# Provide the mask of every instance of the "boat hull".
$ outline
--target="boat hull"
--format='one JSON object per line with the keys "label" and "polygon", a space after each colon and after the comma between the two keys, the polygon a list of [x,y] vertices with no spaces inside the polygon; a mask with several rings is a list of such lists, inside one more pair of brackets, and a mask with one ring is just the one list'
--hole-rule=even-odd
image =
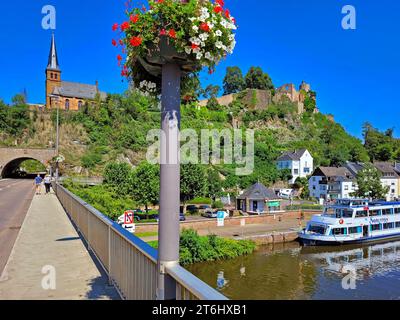
{"label": "boat hull", "polygon": [[321,237],[308,237],[303,234],[299,234],[298,240],[302,245],[307,246],[336,246],[356,244],[371,243],[383,242],[396,240],[400,239],[400,232],[395,234],[388,235],[384,235],[369,237],[365,237],[357,239],[345,240],[346,239],[340,240],[332,240],[324,239]]}

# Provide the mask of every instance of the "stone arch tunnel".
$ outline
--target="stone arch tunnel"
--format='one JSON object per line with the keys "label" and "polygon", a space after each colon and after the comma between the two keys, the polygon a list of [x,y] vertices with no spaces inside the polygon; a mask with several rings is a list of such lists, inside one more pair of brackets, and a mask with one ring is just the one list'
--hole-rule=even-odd
{"label": "stone arch tunnel", "polygon": [[30,149],[8,148],[0,148],[0,178],[7,178],[12,176],[16,169],[20,167],[21,163],[27,160],[36,160],[40,162],[47,167],[49,163],[54,157],[56,153],[54,149]]}

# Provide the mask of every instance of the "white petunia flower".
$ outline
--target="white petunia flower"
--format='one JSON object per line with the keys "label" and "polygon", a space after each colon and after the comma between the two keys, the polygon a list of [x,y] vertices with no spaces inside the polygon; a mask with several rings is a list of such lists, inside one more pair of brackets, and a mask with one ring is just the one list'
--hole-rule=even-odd
{"label": "white petunia flower", "polygon": [[196,59],[199,60],[203,57],[203,54],[200,52],[198,52],[196,56]]}
{"label": "white petunia flower", "polygon": [[205,54],[205,58],[209,60],[213,60],[213,58],[210,52],[208,52]]}
{"label": "white petunia flower", "polygon": [[221,41],[217,41],[215,45],[218,49],[221,49],[223,47],[223,43]]}
{"label": "white petunia flower", "polygon": [[205,41],[209,38],[209,34],[205,33],[203,33],[199,35],[199,37],[201,41]]}
{"label": "white petunia flower", "polygon": [[222,35],[222,31],[221,30],[217,30],[216,29],[215,34],[217,37],[221,37]]}
{"label": "white petunia flower", "polygon": [[195,25],[195,26],[192,27],[192,29],[196,32],[198,32],[199,28],[199,27]]}

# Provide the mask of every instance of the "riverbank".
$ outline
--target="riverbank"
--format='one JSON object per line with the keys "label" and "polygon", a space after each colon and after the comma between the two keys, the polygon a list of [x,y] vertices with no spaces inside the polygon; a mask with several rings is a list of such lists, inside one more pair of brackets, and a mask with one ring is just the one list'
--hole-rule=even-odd
{"label": "riverbank", "polygon": [[[297,233],[305,226],[307,222],[315,212],[304,212],[304,219],[301,219],[301,212],[297,211],[274,215],[247,217],[238,217],[226,219],[224,227],[218,227],[216,219],[206,219],[181,223],[181,230],[190,229],[196,230],[200,236],[215,235],[228,239],[243,240],[252,240],[258,245],[277,243],[283,243],[292,242],[297,239]],[[158,240],[158,224],[152,224],[150,225],[137,225],[136,230],[137,234],[148,235],[140,237],[145,241],[150,242]]]}

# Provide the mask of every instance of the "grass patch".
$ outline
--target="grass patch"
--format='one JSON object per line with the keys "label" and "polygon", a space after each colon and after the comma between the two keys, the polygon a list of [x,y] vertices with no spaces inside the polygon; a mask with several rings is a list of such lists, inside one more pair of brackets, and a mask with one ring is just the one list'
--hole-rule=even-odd
{"label": "grass patch", "polygon": [[135,233],[136,236],[140,238],[149,237],[158,236],[158,233],[156,232],[145,232],[141,233]]}

